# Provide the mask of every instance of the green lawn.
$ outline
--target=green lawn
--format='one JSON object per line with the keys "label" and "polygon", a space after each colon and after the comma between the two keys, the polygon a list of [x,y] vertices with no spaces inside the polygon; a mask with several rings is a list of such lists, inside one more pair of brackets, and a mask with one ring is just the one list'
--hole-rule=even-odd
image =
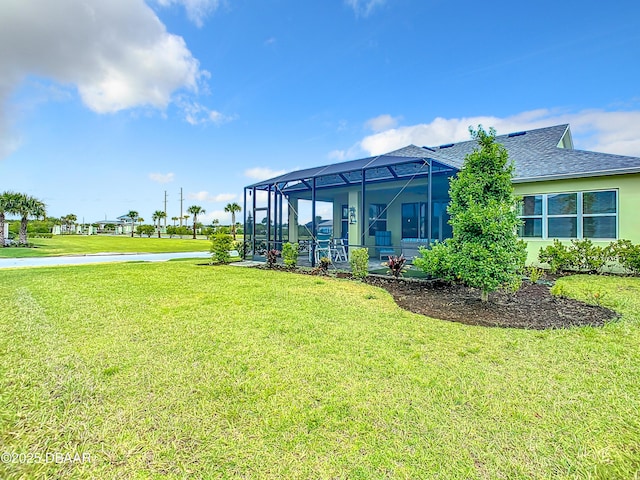
{"label": "green lawn", "polygon": [[0,478],[237,478],[410,478],[460,479],[637,478],[640,467],[640,279],[584,276],[562,279],[568,292],[589,297],[597,290],[604,302],[617,306],[624,318],[604,327],[549,331],[531,331],[474,327],[436,320],[400,310],[386,292],[357,282],[242,268],[200,266],[193,261],[158,264],[118,264],[0,271],[0,432],[0,451],[44,456],[48,453],[90,455],[86,463],[0,463]]}
{"label": "green lawn", "polygon": [[5,257],[15,258],[100,253],[106,252],[117,253],[157,253],[180,252],[208,251],[211,245],[210,240],[194,240],[190,238],[180,239],[156,238],[120,236],[101,236],[59,235],[49,239],[37,238],[29,239],[30,243],[34,244],[37,248],[0,248],[0,258]]}

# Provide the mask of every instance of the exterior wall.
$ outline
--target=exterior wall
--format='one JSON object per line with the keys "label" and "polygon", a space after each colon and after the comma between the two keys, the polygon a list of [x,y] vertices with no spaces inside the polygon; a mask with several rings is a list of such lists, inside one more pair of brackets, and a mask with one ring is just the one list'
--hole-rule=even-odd
{"label": "exterior wall", "polygon": [[[629,174],[627,175],[616,175],[540,182],[518,183],[514,184],[515,193],[519,196],[537,194],[574,192],[580,191],[618,189],[618,239],[627,239],[635,243],[640,243],[640,174]],[[553,239],[544,240],[540,239],[527,239],[528,249],[528,263],[537,263],[537,257],[540,249],[552,244]],[[594,245],[609,245],[610,240],[600,241],[593,240]]]}

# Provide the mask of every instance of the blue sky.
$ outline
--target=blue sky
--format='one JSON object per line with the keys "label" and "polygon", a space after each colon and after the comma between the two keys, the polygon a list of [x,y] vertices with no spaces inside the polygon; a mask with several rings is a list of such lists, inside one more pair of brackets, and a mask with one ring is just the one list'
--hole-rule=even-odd
{"label": "blue sky", "polygon": [[153,211],[163,209],[164,191],[168,193],[168,217],[178,216],[180,187],[184,193],[184,208],[197,203],[208,211],[203,221],[229,221],[222,208],[231,200],[242,204],[243,186],[286,171],[382,153],[410,144],[435,145],[468,139],[468,125],[494,126],[501,133],[570,122],[576,148],[640,156],[640,2],[629,0],[610,2],[583,1],[493,2],[406,0],[56,0],[1,0],[0,11],[0,190],[23,191],[44,200],[52,217],[73,213],[87,221],[116,217],[133,209],[149,220]]}

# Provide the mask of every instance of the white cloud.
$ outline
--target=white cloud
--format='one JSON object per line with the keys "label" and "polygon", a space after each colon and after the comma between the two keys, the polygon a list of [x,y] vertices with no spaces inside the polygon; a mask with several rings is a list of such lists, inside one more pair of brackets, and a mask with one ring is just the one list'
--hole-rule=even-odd
{"label": "white cloud", "polygon": [[215,12],[222,3],[220,0],[156,0],[158,4],[165,7],[173,5],[181,5],[185,8],[188,18],[199,27],[203,27],[204,19],[211,13]]}
{"label": "white cloud", "polygon": [[345,4],[352,8],[357,16],[366,17],[371,14],[374,9],[385,4],[387,0],[345,0]]}
{"label": "white cloud", "polygon": [[228,193],[224,193],[213,195],[206,191],[201,191],[196,193],[188,193],[186,197],[190,200],[195,200],[201,202],[228,202],[237,198],[237,194]]}
{"label": "white cloud", "polygon": [[235,120],[236,116],[228,116],[214,110],[212,110],[205,106],[193,101],[183,101],[178,102],[184,113],[185,119],[190,125],[196,125],[210,123],[217,125],[220,125]]}
{"label": "white cloud", "polygon": [[159,173],[151,173],[150,172],[149,177],[152,181],[163,184],[172,182],[173,181],[175,176],[174,173],[169,173],[165,174]]}
{"label": "white cloud", "polygon": [[110,113],[138,107],[166,108],[176,90],[186,89],[196,94],[207,75],[187,47],[183,38],[169,33],[151,8],[142,0],[116,0],[88,2],[84,0],[4,0],[0,17],[0,103],[5,120],[0,121],[0,137],[6,136],[7,101],[12,91],[26,78],[31,75],[76,88],[84,104],[96,113]]}
{"label": "white cloud", "polygon": [[429,123],[394,128],[365,137],[359,144],[362,151],[370,155],[379,155],[412,144],[420,146],[436,146],[446,143],[470,140],[468,127],[481,124],[486,128],[493,127],[501,134],[566,123],[570,124],[576,148],[625,155],[640,156],[640,139],[637,132],[640,131],[640,111],[622,111],[584,110],[577,112],[570,112],[546,109],[540,109],[518,113],[507,117],[483,116],[445,119],[440,117]]}
{"label": "white cloud", "polygon": [[263,180],[275,177],[282,175],[288,171],[284,170],[274,170],[269,168],[263,167],[256,167],[245,170],[244,175],[250,178],[257,180]]}
{"label": "white cloud", "polygon": [[380,132],[392,128],[396,127],[401,117],[393,117],[388,114],[383,114],[369,120],[365,122],[365,126],[371,130],[375,132]]}

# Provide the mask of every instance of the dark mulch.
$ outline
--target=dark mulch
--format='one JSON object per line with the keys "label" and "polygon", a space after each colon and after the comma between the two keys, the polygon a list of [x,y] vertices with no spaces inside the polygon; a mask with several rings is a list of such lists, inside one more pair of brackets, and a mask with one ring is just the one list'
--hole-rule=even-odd
{"label": "dark mulch", "polygon": [[480,302],[478,290],[439,281],[423,281],[396,279],[386,277],[368,276],[365,282],[389,291],[399,306],[407,310],[434,318],[472,325],[535,329],[565,328],[577,326],[600,326],[609,321],[618,317],[617,313],[603,307],[588,304],[572,299],[556,297],[550,294],[550,289],[547,285],[525,282],[516,295],[497,292],[489,295],[489,302]]}

